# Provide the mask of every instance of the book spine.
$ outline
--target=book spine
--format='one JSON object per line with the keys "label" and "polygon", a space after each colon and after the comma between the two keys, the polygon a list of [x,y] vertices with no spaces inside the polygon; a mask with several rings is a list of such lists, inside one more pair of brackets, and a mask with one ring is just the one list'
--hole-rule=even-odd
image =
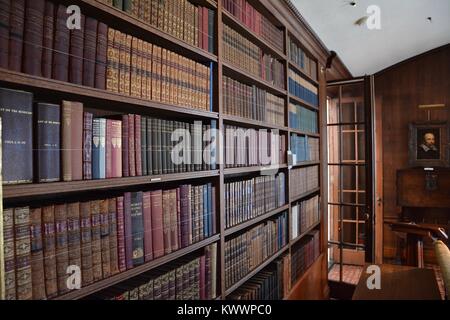
{"label": "book spine", "polygon": [[16,292],[16,272],[15,251],[14,228],[14,209],[5,209],[3,212],[3,242],[4,246],[3,246],[2,250],[4,250],[4,270],[5,292],[4,296],[5,300],[16,300],[17,297]]}
{"label": "book spine", "polygon": [[80,23],[81,29],[74,29],[70,31],[70,46],[69,53],[70,51],[69,64],[69,82],[76,84],[83,84],[83,61],[84,39],[84,32],[85,16],[81,14],[80,19]]}
{"label": "book spine", "polygon": [[155,259],[164,255],[164,242],[163,229],[162,194],[162,190],[151,191],[151,202],[152,224],[152,233],[153,251],[153,255]]}
{"label": "book spine", "polygon": [[135,147],[135,115],[130,114],[129,116],[128,114],[128,145],[129,151],[128,155],[129,167],[129,173],[131,177],[136,176],[136,163],[135,158],[136,154]]}
{"label": "book spine", "polygon": [[131,195],[131,216],[132,238],[132,260],[133,266],[137,266],[144,263],[144,233],[143,210],[143,192],[132,192]]}
{"label": "book spine", "polygon": [[107,68],[109,56],[109,37],[108,28],[106,24],[99,22],[97,32],[97,42],[96,40],[97,46],[96,50],[95,71],[95,87],[103,90],[107,89],[106,83],[107,81]]}
{"label": "book spine", "polygon": [[108,178],[112,178],[112,120],[110,119],[106,119],[106,123],[105,154],[105,177]]}
{"label": "book spine", "polygon": [[96,200],[91,202],[91,209],[90,207],[91,215],[91,234],[92,262],[92,273],[94,282],[103,279],[102,268],[102,256],[101,233],[100,201]]}
{"label": "book spine", "polygon": [[178,231],[177,225],[178,227],[177,212],[177,191],[176,189],[172,189],[171,191],[170,189],[169,199],[170,221],[170,235],[171,241],[170,239],[171,244],[172,252],[178,250],[179,246],[178,241],[178,236],[177,229]]}
{"label": "book spine", "polygon": [[10,0],[0,0],[0,21],[3,21],[0,25],[0,67],[3,68],[8,69],[9,61],[9,42],[10,34],[9,36],[10,23],[10,19],[11,5]]}
{"label": "book spine", "polygon": [[30,219],[31,253],[31,259],[32,281],[32,296],[33,300],[42,300],[46,299],[45,282],[44,264],[43,245],[42,222],[42,208],[36,208],[30,210]]}
{"label": "book spine", "polygon": [[92,152],[93,130],[93,114],[89,112],[84,112],[83,127],[83,180],[92,180]]}
{"label": "book spine", "polygon": [[53,65],[52,68],[52,79],[68,82],[69,78],[69,60],[70,38],[70,30],[67,28],[66,23],[67,16],[66,11],[66,7],[63,5],[58,5],[56,13],[56,17],[54,39]]}
{"label": "book spine", "polygon": [[170,254],[172,251],[171,241],[170,230],[170,190],[164,190],[162,193],[162,207],[163,229],[163,236],[164,250],[164,254]]}
{"label": "book spine", "polygon": [[119,271],[119,267],[118,244],[117,220],[117,198],[112,198],[108,200],[108,203],[109,234],[110,256],[110,267],[111,275],[116,275]]}
{"label": "book spine", "polygon": [[54,206],[47,206],[42,209],[43,237],[44,259],[45,280],[45,284],[47,296],[48,299],[55,296],[58,294],[57,275],[56,250],[55,227],[55,219]]}
{"label": "book spine", "polygon": [[24,36],[23,59],[23,72],[29,74],[37,76],[42,76],[42,59],[41,61],[42,53],[43,29],[44,22],[45,0],[27,0],[25,4]]}
{"label": "book spine", "polygon": [[111,265],[110,254],[110,236],[109,231],[110,233],[109,224],[109,207],[108,200],[100,200],[100,226],[101,248],[101,261],[103,277],[106,278],[111,275],[110,263]]}
{"label": "book spine", "polygon": [[128,134],[129,128],[128,119],[129,115],[122,115],[122,157],[121,155],[122,161],[122,172],[124,177],[128,177],[130,176],[129,167],[129,139]]}
{"label": "book spine", "polygon": [[144,232],[144,246],[145,262],[153,260],[153,254],[152,223],[151,200],[151,192],[143,192],[143,210]]}
{"label": "book spine", "polygon": [[146,134],[147,138],[147,151],[146,149],[147,157],[147,174],[152,176],[153,172],[153,160],[152,151],[154,147],[153,143],[153,133],[152,131],[154,122],[152,118],[147,117],[146,120],[147,122],[146,126],[147,130]]}
{"label": "book spine", "polygon": [[[106,87],[107,91],[115,92],[119,92],[119,71],[120,51],[120,47],[121,33],[111,28],[108,28],[107,43],[107,52]],[[100,41],[100,24],[99,27],[99,32],[98,36]],[[96,83],[98,79],[96,76]]]}
{"label": "book spine", "polygon": [[91,219],[91,206],[90,202],[81,202],[80,205],[80,223],[81,245],[81,257],[82,265],[81,263],[82,279],[82,286],[90,285],[93,281],[92,256],[92,247],[91,249],[92,242]]}
{"label": "book spine", "polygon": [[122,272],[126,271],[127,268],[126,263],[126,251],[125,247],[126,247],[125,241],[124,208],[124,197],[117,197],[117,210],[116,208],[117,216],[117,227],[118,255],[119,271]]}
{"label": "book spine", "polygon": [[127,192],[124,195],[124,219],[125,241],[125,254],[126,252],[125,258],[127,270],[133,268],[133,238],[132,229],[131,206],[131,193]]}
{"label": "book spine", "polygon": [[122,133],[122,121],[116,120],[111,120],[111,145],[112,149],[111,156],[111,166],[112,168],[111,175],[113,178],[122,177],[122,137],[121,139]]}
{"label": "book spine", "polygon": [[55,224],[56,234],[55,238],[56,248],[56,262],[58,285],[58,293],[62,294],[68,291],[67,282],[66,284],[67,274],[67,269],[69,264],[68,245],[67,220],[67,205],[62,204],[60,205],[55,205]]}
{"label": "book spine", "polygon": [[134,115],[134,133],[135,141],[134,145],[135,155],[135,166],[136,176],[142,176],[142,170],[141,143],[141,116],[139,115]]}
{"label": "book spine", "polygon": [[148,175],[147,152],[148,147],[147,146],[147,121],[146,117],[142,116],[141,117],[141,121],[140,126],[141,132],[140,137],[141,135],[141,149],[140,147],[141,153],[141,172],[144,176]]}
{"label": "book spine", "polygon": [[96,73],[95,75],[96,68],[97,46],[97,35],[98,21],[91,17],[86,17],[85,22],[85,37],[84,41],[83,64],[83,85],[91,87],[95,87],[95,81]]}
{"label": "book spine", "polygon": [[69,266],[76,266],[82,269],[81,250],[81,245],[80,222],[80,202],[72,203],[67,205],[67,232],[68,246],[68,250]]}
{"label": "book spine", "polygon": [[9,45],[9,69],[14,71],[21,72],[22,70],[22,61],[23,49],[25,14],[25,0],[19,0],[17,1],[11,1],[10,14],[10,22]]}

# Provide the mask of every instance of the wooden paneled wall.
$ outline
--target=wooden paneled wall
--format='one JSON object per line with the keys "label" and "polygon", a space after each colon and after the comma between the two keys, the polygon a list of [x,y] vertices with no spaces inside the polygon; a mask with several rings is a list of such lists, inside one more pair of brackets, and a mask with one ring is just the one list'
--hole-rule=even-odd
{"label": "wooden paneled wall", "polygon": [[[401,208],[397,206],[396,170],[408,167],[408,157],[409,123],[416,121],[427,121],[427,111],[419,110],[418,105],[423,104],[445,104],[447,110],[431,111],[431,120],[450,121],[450,45],[447,45],[408,60],[382,71],[375,75],[376,109],[381,112],[382,128],[382,134],[383,200],[383,253],[385,260],[395,258],[399,253],[399,243],[397,235],[392,233],[387,223],[399,220]],[[450,225],[450,212],[448,212],[448,220]]]}

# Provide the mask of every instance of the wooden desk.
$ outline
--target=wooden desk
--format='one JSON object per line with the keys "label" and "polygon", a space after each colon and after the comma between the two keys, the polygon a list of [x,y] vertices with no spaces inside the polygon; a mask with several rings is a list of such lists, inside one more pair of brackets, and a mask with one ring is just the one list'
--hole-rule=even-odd
{"label": "wooden desk", "polygon": [[353,296],[353,300],[442,300],[433,270],[429,269],[424,269],[406,266],[388,265],[381,265],[381,289],[368,290],[366,282],[367,278],[371,275],[366,272],[368,265],[366,265],[360,279]]}

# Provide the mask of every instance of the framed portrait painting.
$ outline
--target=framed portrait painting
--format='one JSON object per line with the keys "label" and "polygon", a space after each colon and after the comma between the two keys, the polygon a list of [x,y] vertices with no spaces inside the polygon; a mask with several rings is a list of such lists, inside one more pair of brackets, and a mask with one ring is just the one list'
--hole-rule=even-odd
{"label": "framed portrait painting", "polygon": [[409,129],[410,133],[409,154],[409,161],[411,166],[436,167],[445,167],[449,166],[449,150],[448,146],[449,138],[449,127],[447,123],[443,122],[438,123],[432,122],[425,123],[411,123]]}

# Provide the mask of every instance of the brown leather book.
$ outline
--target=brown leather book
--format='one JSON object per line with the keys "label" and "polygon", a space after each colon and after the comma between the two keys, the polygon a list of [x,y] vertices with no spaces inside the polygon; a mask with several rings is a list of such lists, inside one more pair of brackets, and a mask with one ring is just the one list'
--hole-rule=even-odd
{"label": "brown leather book", "polygon": [[58,205],[55,205],[55,209],[54,212],[55,216],[56,238],[55,236],[56,244],[56,248],[55,252],[56,256],[57,281],[58,285],[58,293],[62,294],[68,291],[67,280],[67,269],[69,265],[68,244],[67,216],[67,209],[68,209],[66,204],[62,204]]}
{"label": "brown leather book", "polygon": [[109,47],[108,40],[109,42],[108,35],[108,27],[106,24],[99,22],[97,32],[97,45],[95,69],[95,87],[99,89],[106,90],[107,69],[107,65],[108,47]]}
{"label": "brown leather book", "polygon": [[70,35],[70,46],[69,71],[69,82],[76,84],[83,84],[83,53],[84,49],[85,21],[85,16],[81,15],[80,19],[81,29],[75,29],[71,30]]}
{"label": "brown leather book", "polygon": [[142,55],[143,47],[143,41],[140,39],[138,39],[136,54],[137,58],[136,74],[135,95],[140,98],[142,97],[142,86],[143,66],[143,59]]}
{"label": "brown leather book", "polygon": [[80,220],[80,203],[78,202],[67,204],[67,233],[68,243],[69,265],[78,266],[82,271],[81,248]]}
{"label": "brown leather book", "polygon": [[47,1],[45,3],[45,8],[43,24],[43,38],[42,63],[42,76],[48,78],[52,78],[53,50],[54,35],[55,7],[53,2]]}
{"label": "brown leather book", "polygon": [[130,95],[131,85],[131,58],[132,38],[134,38],[130,35],[124,35],[123,41],[124,39],[125,43],[124,41],[125,59],[125,63],[124,67],[125,73],[124,94]]}
{"label": "brown leather book", "polygon": [[83,176],[83,108],[83,104],[79,102],[63,101],[62,106],[62,161],[63,181],[71,181],[82,180]]}
{"label": "brown leather book", "polygon": [[21,72],[22,68],[23,41],[24,33],[25,4],[25,0],[18,0],[16,1],[11,1],[10,14],[10,21],[9,23],[10,27],[9,38],[9,69],[14,71]]}
{"label": "brown leather book", "polygon": [[55,219],[54,206],[47,206],[42,208],[43,237],[44,260],[45,280],[45,286],[48,299],[54,297],[58,294],[57,278],[56,259],[56,253],[55,249],[56,244],[55,231]]}
{"label": "brown leather book", "polygon": [[126,91],[126,56],[127,52],[126,47],[126,34],[122,33],[121,32],[116,30],[115,32],[114,41],[114,48],[115,50],[119,50],[119,55],[118,72],[119,76],[118,81],[118,88],[120,93],[125,93]]}
{"label": "brown leather book", "polygon": [[134,37],[132,39],[131,61],[131,75],[130,92],[131,96],[138,97],[137,88],[137,81],[138,73],[137,75],[138,63],[138,38]]}
{"label": "brown leather book", "polygon": [[[120,42],[121,36],[120,32],[116,32],[113,28],[108,28],[107,49],[107,59],[106,82],[106,90],[113,92],[119,92],[119,86],[118,88],[119,80],[119,66],[120,46]],[[99,27],[100,30],[100,24]]]}
{"label": "brown leather book", "polygon": [[161,48],[157,46],[153,45],[153,54],[152,59],[153,63],[152,68],[152,77],[153,75],[152,84],[152,100],[157,102],[162,100],[161,99],[161,90],[160,92],[161,85],[160,81],[161,73]]}
{"label": "brown leather book", "polygon": [[66,7],[63,5],[58,5],[56,13],[54,40],[53,62],[52,71],[52,78],[58,80],[67,82],[69,79],[69,60],[70,38],[70,31],[67,27],[66,22],[67,18]]}
{"label": "brown leather book", "polygon": [[97,43],[98,21],[91,17],[86,17],[85,21],[84,32],[85,33],[83,55],[84,60],[83,63],[83,85],[91,87],[95,86],[96,57]]}
{"label": "brown leather book", "polygon": [[42,75],[42,65],[41,65],[43,33],[44,16],[45,6],[45,0],[26,0],[25,16],[24,37],[23,72],[31,75],[40,76]]}
{"label": "brown leather book", "polygon": [[149,43],[147,43],[147,48],[144,52],[144,56],[147,61],[146,73],[147,81],[147,96],[142,98],[145,98],[149,100],[153,99],[152,98],[152,81],[153,77],[152,70],[152,62],[153,56],[152,58],[153,50],[153,45]]}
{"label": "brown leather book", "polygon": [[0,0],[0,21],[3,21],[0,25],[0,68],[4,68],[7,69],[9,62],[8,63],[9,57],[9,39],[10,17],[11,5],[10,0]]}
{"label": "brown leather book", "polygon": [[33,300],[42,300],[46,299],[45,284],[44,262],[43,249],[42,226],[42,208],[35,208],[30,210],[30,225],[31,247],[31,259],[32,281],[32,296]]}
{"label": "brown leather book", "polygon": [[162,48],[161,55],[161,74],[160,78],[161,86],[161,102],[165,102],[166,103],[168,102],[167,85],[167,53],[168,49]]}
{"label": "brown leather book", "polygon": [[93,280],[94,282],[103,279],[102,268],[102,257],[101,234],[101,228],[100,205],[100,201],[96,200],[91,202],[91,233],[92,239],[91,243],[92,253],[92,264]]}
{"label": "brown leather book", "polygon": [[122,272],[126,271],[126,263],[125,242],[124,209],[124,197],[117,197],[117,204],[116,208],[117,216],[117,241],[118,255],[119,271]]}
{"label": "brown leather book", "polygon": [[118,255],[117,227],[117,199],[115,198],[108,199],[109,234],[110,256],[110,267],[111,275],[117,274],[119,272]]}
{"label": "brown leather book", "polygon": [[170,209],[170,190],[163,190],[162,197],[162,203],[163,225],[163,230],[164,250],[164,254],[169,254],[172,252],[171,237],[170,232],[171,228]]}
{"label": "brown leather book", "polygon": [[144,232],[144,252],[145,262],[153,260],[153,249],[152,226],[152,215],[151,192],[143,192],[143,210]]}
{"label": "brown leather book", "polygon": [[91,223],[91,202],[81,202],[80,205],[80,221],[81,243],[81,260],[82,282],[82,286],[85,286],[93,282],[92,257],[92,251],[91,244],[92,246]]}
{"label": "brown leather book", "polygon": [[162,207],[163,203],[162,196],[163,198],[162,190],[151,191],[151,203],[152,225],[152,235],[153,253],[153,257],[156,258],[160,257],[164,255],[164,251],[163,218],[163,209]]}
{"label": "brown leather book", "polygon": [[142,61],[141,64],[140,76],[141,78],[141,93],[140,97],[143,99],[148,99],[147,89],[148,91],[147,82],[147,71],[148,73],[147,66],[147,56],[148,48],[149,44],[145,41],[141,41],[141,45],[142,44],[139,48],[139,52],[138,53],[140,56]]}
{"label": "brown leather book", "polygon": [[170,231],[171,243],[172,251],[174,251],[178,250],[179,246],[178,241],[178,227],[177,206],[177,189],[174,189],[170,190],[169,200],[170,209]]}
{"label": "brown leather book", "polygon": [[26,207],[14,208],[14,221],[15,241],[16,287],[17,300],[32,300],[32,282],[31,259],[31,248],[30,225],[30,208]]}
{"label": "brown leather book", "polygon": [[109,210],[108,200],[100,200],[100,210],[101,232],[101,256],[102,264],[103,278],[107,278],[111,275],[110,262],[111,264],[110,255],[110,248],[109,239],[110,241],[109,232],[109,214],[108,210]]}
{"label": "brown leather book", "polygon": [[15,252],[14,229],[14,209],[10,208],[3,211],[3,235],[4,243],[2,250],[4,250],[4,268],[5,293],[4,300],[16,300],[16,283],[15,260]]}

